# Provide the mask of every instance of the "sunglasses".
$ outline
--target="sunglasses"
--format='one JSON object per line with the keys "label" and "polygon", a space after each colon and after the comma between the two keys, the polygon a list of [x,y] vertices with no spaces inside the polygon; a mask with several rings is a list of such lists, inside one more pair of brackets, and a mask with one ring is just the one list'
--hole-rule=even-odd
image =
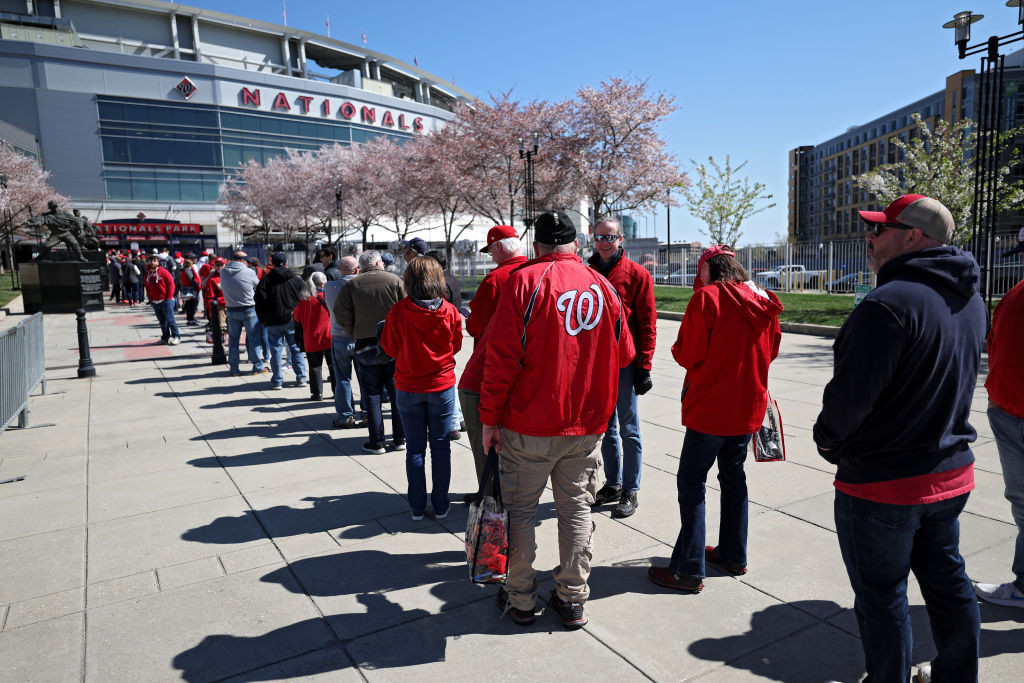
{"label": "sunglasses", "polygon": [[875,237],[879,236],[888,228],[892,228],[904,230],[911,230],[915,227],[901,224],[893,224],[875,223],[873,233]]}
{"label": "sunglasses", "polygon": [[614,242],[621,238],[621,235],[615,234],[610,235],[594,235],[595,241],[600,242]]}

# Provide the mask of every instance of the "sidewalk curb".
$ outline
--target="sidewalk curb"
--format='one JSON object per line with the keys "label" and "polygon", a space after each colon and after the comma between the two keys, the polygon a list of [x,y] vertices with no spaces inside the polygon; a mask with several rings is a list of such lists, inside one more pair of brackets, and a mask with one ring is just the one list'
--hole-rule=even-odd
{"label": "sidewalk curb", "polygon": [[[779,322],[782,332],[820,336],[828,338],[833,338],[837,336],[840,327],[802,323],[784,322]],[[657,311],[657,318],[666,320],[681,321],[684,313],[671,311]]]}

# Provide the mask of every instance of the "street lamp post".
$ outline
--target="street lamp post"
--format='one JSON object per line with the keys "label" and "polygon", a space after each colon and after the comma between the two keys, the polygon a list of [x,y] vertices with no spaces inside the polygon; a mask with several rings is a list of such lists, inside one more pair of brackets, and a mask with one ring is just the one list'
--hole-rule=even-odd
{"label": "street lamp post", "polygon": [[342,224],[343,218],[343,186],[339,182],[335,187],[336,212],[338,220],[338,227],[339,233],[338,240],[340,240],[344,229]]}
{"label": "street lamp post", "polygon": [[[998,182],[999,146],[1003,112],[1003,80],[1005,57],[999,53],[999,48],[1024,39],[1024,30],[1002,36],[993,35],[983,42],[970,45],[970,26],[984,17],[965,10],[942,26],[954,30],[959,59],[963,59],[970,55],[982,54],[978,82],[979,102],[977,122],[973,211],[973,231],[969,247],[976,257],[984,253],[982,271],[981,292],[991,309],[993,289],[993,260],[997,219],[996,192]],[[1024,0],[1008,0],[1005,6],[1018,8],[1018,26],[1024,26]]]}
{"label": "street lamp post", "polygon": [[534,157],[537,153],[539,148],[539,134],[535,132],[532,135],[532,149],[526,148],[524,138],[518,138],[520,158],[524,160],[525,178],[525,203],[523,213],[523,221],[527,232],[532,228],[535,217],[535,191],[534,168]]}

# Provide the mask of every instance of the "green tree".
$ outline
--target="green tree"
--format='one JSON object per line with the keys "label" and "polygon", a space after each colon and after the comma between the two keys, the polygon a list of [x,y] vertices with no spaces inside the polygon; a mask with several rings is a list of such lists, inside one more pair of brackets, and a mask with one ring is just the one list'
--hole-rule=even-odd
{"label": "green tree", "polygon": [[[938,199],[951,211],[955,223],[954,244],[964,244],[972,234],[975,169],[974,151],[977,143],[976,123],[966,118],[951,124],[941,119],[933,130],[916,112],[913,116],[913,127],[909,142],[893,137],[888,142],[904,152],[904,159],[895,163],[882,165],[852,179],[856,186],[871,193],[884,206],[904,194],[922,194]],[[1001,159],[1008,160],[998,168],[995,196],[997,212],[1008,211],[1024,205],[1024,181],[1011,182],[1008,177],[1021,159],[1021,148],[1013,144],[1014,137],[1024,134],[1024,127],[1001,133],[997,146]]]}
{"label": "green tree", "polygon": [[694,167],[691,185],[679,187],[686,207],[691,214],[705,223],[707,228],[701,232],[709,237],[712,243],[734,245],[742,234],[740,227],[745,220],[775,206],[775,202],[763,204],[774,196],[766,192],[766,186],[759,182],[752,182],[746,176],[741,179],[737,176],[748,162],[744,161],[736,167],[732,167],[730,158],[727,154],[723,166],[709,156],[706,164],[690,160]]}

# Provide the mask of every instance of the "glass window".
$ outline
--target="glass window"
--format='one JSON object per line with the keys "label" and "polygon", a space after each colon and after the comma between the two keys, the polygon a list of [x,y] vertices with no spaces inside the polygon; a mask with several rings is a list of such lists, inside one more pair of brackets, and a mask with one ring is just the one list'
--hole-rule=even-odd
{"label": "glass window", "polygon": [[99,111],[99,115],[100,119],[104,119],[120,121],[124,119],[124,108],[122,104],[118,103],[106,102],[101,101],[98,103]]}
{"label": "glass window", "polygon": [[129,160],[127,140],[123,138],[102,137],[104,162],[128,162]]}
{"label": "glass window", "polygon": [[300,136],[309,139],[317,138],[317,129],[316,124],[309,122],[299,122]]}
{"label": "glass window", "polygon": [[243,159],[242,149],[241,146],[235,145],[223,145],[224,167],[230,169],[234,169],[242,163]]}
{"label": "glass window", "polygon": [[194,127],[197,125],[197,111],[193,109],[177,108],[173,110],[173,124]]}
{"label": "glass window", "polygon": [[273,117],[261,117],[260,122],[260,131],[268,133],[280,133],[281,131],[280,120]]}
{"label": "glass window", "polygon": [[295,136],[299,136],[299,123],[296,121],[281,121],[280,128],[281,126],[281,133],[285,135]]}
{"label": "glass window", "polygon": [[195,125],[202,127],[217,128],[217,116],[215,111],[204,109],[195,110]]}
{"label": "glass window", "polygon": [[263,151],[261,148],[253,146],[246,146],[242,148],[243,158],[244,162],[255,161],[262,164],[264,161]]}
{"label": "glass window", "polygon": [[175,201],[180,199],[180,195],[179,184],[177,180],[164,180],[155,180],[156,192],[156,199],[164,201]]}
{"label": "glass window", "polygon": [[240,116],[241,129],[251,131],[260,131],[260,121],[258,117],[245,115],[247,116]]}
{"label": "glass window", "polygon": [[149,116],[148,107],[139,105],[130,105],[126,104],[124,107],[124,118],[126,121],[149,122]]}
{"label": "glass window", "polygon": [[149,115],[151,123],[169,124],[174,122],[174,110],[170,108],[153,106],[155,107],[149,107]]}
{"label": "glass window", "polygon": [[219,190],[220,184],[219,182],[202,182],[204,202],[205,201],[213,202],[218,200],[220,192]]}
{"label": "glass window", "polygon": [[131,184],[132,198],[136,200],[156,200],[156,186],[154,180],[140,180],[132,178]]}
{"label": "glass window", "polygon": [[131,183],[128,179],[114,178],[108,178],[106,181],[107,199],[132,199],[132,192]]}
{"label": "glass window", "polygon": [[328,124],[318,123],[316,125],[317,133],[316,137],[325,141],[330,141],[334,139],[334,127]]}
{"label": "glass window", "polygon": [[227,129],[240,129],[241,125],[240,116],[236,114],[223,112],[221,115],[221,127]]}
{"label": "glass window", "polygon": [[180,184],[180,197],[182,201],[192,201],[199,202],[204,201],[203,183],[198,182],[182,181]]}

